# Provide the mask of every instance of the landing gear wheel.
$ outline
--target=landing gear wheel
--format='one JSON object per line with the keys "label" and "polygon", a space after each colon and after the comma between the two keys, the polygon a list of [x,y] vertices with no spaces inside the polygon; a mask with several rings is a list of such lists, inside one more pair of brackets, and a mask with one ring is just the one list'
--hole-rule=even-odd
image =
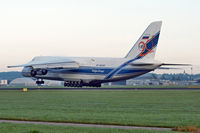
{"label": "landing gear wheel", "polygon": [[82,87],[83,86],[83,82],[81,81],[65,81],[64,84],[65,87]]}
{"label": "landing gear wheel", "polygon": [[38,79],[36,82],[36,83],[39,87],[40,85],[44,84],[44,82],[41,78],[41,80]]}

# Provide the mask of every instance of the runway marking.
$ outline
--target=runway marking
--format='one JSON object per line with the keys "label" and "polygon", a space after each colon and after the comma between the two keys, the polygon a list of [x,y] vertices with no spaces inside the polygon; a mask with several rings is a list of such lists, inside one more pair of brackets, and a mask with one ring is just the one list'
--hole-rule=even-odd
{"label": "runway marking", "polygon": [[34,121],[29,121],[13,120],[2,120],[4,119],[0,120],[0,123],[6,122],[7,123],[11,123],[26,124],[30,124],[45,125],[58,125],[67,126],[82,127],[90,127],[105,128],[113,128],[128,129],[139,129],[154,130],[159,130],[172,131],[172,128],[157,127],[153,127],[137,126],[130,126],[114,125],[94,124],[89,124],[73,123],[67,123],[67,122],[65,123],[61,122],[63,123],[59,122],[50,122]]}

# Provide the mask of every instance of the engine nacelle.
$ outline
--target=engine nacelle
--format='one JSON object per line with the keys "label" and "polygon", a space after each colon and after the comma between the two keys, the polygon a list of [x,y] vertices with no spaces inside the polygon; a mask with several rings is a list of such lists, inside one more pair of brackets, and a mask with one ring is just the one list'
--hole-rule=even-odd
{"label": "engine nacelle", "polygon": [[31,67],[24,67],[24,69],[22,71],[22,75],[25,77],[33,77],[37,75],[46,75],[48,71],[45,69],[34,69]]}
{"label": "engine nacelle", "polygon": [[32,69],[34,68],[28,67],[24,67],[22,71],[22,75],[25,77],[32,77],[32,76],[31,72],[32,74],[34,70]]}

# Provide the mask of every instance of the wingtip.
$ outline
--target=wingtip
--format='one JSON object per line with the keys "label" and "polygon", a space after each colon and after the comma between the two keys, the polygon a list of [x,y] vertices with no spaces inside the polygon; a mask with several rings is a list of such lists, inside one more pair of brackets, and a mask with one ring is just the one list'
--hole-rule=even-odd
{"label": "wingtip", "polygon": [[12,66],[7,66],[7,68],[12,68]]}

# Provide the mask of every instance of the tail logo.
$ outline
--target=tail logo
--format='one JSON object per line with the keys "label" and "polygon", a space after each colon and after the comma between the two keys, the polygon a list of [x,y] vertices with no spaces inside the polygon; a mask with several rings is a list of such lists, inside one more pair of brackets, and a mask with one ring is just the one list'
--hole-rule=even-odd
{"label": "tail logo", "polygon": [[142,41],[139,43],[138,48],[141,52],[140,55],[140,56],[144,56],[148,54],[154,52],[152,50],[154,45],[153,44],[153,38],[156,36],[152,36],[152,38],[150,39],[145,38],[146,42]]}

